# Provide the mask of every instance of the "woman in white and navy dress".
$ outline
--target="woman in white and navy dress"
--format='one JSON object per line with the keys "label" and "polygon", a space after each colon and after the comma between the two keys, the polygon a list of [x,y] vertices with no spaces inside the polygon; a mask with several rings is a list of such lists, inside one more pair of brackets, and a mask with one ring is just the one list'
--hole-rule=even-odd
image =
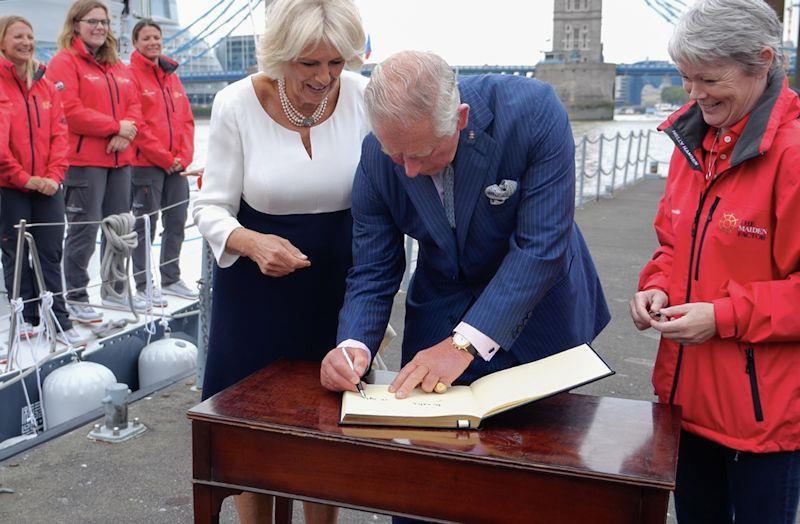
{"label": "woman in white and navy dress", "polygon": [[[351,263],[351,237],[350,192],[363,138],[369,131],[361,99],[367,79],[344,69],[348,61],[359,66],[364,37],[361,28],[332,28],[352,48],[341,51],[328,42],[334,38],[321,32],[322,41],[294,42],[301,31],[291,26],[307,26],[308,16],[325,15],[328,9],[348,7],[356,13],[348,0],[307,2],[288,0],[275,3],[261,47],[263,71],[228,86],[217,94],[212,111],[207,159],[201,192],[192,212],[199,229],[211,246],[219,267],[215,271],[211,335],[203,389],[205,398],[281,357],[320,359],[335,343],[337,315],[343,299],[345,275]],[[290,12],[310,2],[324,7],[321,13],[307,12],[306,21]],[[286,54],[289,46],[300,50],[299,56],[283,59],[274,55]],[[288,22],[281,27],[275,18],[284,13]]]}
{"label": "woman in white and navy dress", "polygon": [[370,130],[361,99],[368,79],[344,69],[360,69],[365,38],[358,12],[350,0],[278,0],[271,4],[259,50],[261,71],[223,89],[216,96],[212,110],[208,150],[202,189],[193,209],[194,220],[213,251],[218,265],[214,272],[212,317],[203,391],[205,399],[280,358],[319,360],[336,344],[337,317],[344,297],[346,275],[351,263],[351,189],[363,139]]}

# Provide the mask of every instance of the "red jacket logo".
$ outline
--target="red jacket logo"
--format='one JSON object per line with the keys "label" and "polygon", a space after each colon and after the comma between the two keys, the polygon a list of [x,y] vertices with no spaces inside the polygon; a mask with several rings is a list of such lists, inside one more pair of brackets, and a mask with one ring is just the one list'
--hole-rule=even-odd
{"label": "red jacket logo", "polygon": [[719,230],[725,233],[731,233],[736,230],[739,221],[733,213],[725,213],[719,221],[718,226]]}
{"label": "red jacket logo", "polygon": [[768,233],[768,228],[757,226],[753,220],[740,220],[732,213],[725,213],[720,219],[718,223],[718,229],[722,232],[728,234],[735,232],[738,237],[765,240]]}

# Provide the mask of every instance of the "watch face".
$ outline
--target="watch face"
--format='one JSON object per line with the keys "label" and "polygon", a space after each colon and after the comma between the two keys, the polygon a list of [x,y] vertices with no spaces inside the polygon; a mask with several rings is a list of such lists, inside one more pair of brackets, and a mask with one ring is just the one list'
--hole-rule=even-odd
{"label": "watch face", "polygon": [[458,333],[454,333],[453,336],[453,343],[460,348],[464,348],[470,344],[468,340],[462,335]]}

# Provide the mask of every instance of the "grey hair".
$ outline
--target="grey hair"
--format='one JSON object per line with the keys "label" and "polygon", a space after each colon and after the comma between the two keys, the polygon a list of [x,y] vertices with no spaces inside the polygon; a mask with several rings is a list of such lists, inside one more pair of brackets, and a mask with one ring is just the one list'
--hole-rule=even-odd
{"label": "grey hair", "polygon": [[[732,63],[741,67],[747,74],[754,76],[768,69],[772,71],[783,67],[784,59],[782,40],[783,28],[774,10],[764,0],[699,0],[692,8],[681,17],[669,42],[669,54],[676,63],[688,63],[694,65]],[[773,49],[774,57],[770,65],[760,55],[765,48]]]}
{"label": "grey hair", "polygon": [[329,44],[337,50],[345,61],[347,70],[359,71],[363,63],[362,55],[364,51],[366,39],[359,12],[351,0],[276,0],[267,8],[265,31],[259,40],[258,57],[261,70],[272,79],[278,79],[284,77],[284,67],[287,63],[297,59],[308,47],[324,42]]}
{"label": "grey hair", "polygon": [[367,113],[373,128],[390,127],[396,129],[407,129],[420,122],[428,120],[432,123],[436,137],[450,136],[456,132],[460,99],[456,75],[444,59],[432,53],[413,51],[403,51],[393,55],[374,68],[370,81],[365,90],[364,99]]}

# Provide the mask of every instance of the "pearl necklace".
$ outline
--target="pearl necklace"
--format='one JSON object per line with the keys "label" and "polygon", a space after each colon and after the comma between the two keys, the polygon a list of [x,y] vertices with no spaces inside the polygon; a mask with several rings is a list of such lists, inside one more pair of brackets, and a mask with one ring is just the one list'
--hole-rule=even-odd
{"label": "pearl necklace", "polygon": [[291,103],[286,93],[285,86],[285,82],[282,78],[277,80],[280,103],[284,114],[291,123],[298,127],[310,127],[317,123],[323,115],[326,109],[328,100],[327,97],[318,105],[316,109],[311,115],[307,117],[298,111]]}

